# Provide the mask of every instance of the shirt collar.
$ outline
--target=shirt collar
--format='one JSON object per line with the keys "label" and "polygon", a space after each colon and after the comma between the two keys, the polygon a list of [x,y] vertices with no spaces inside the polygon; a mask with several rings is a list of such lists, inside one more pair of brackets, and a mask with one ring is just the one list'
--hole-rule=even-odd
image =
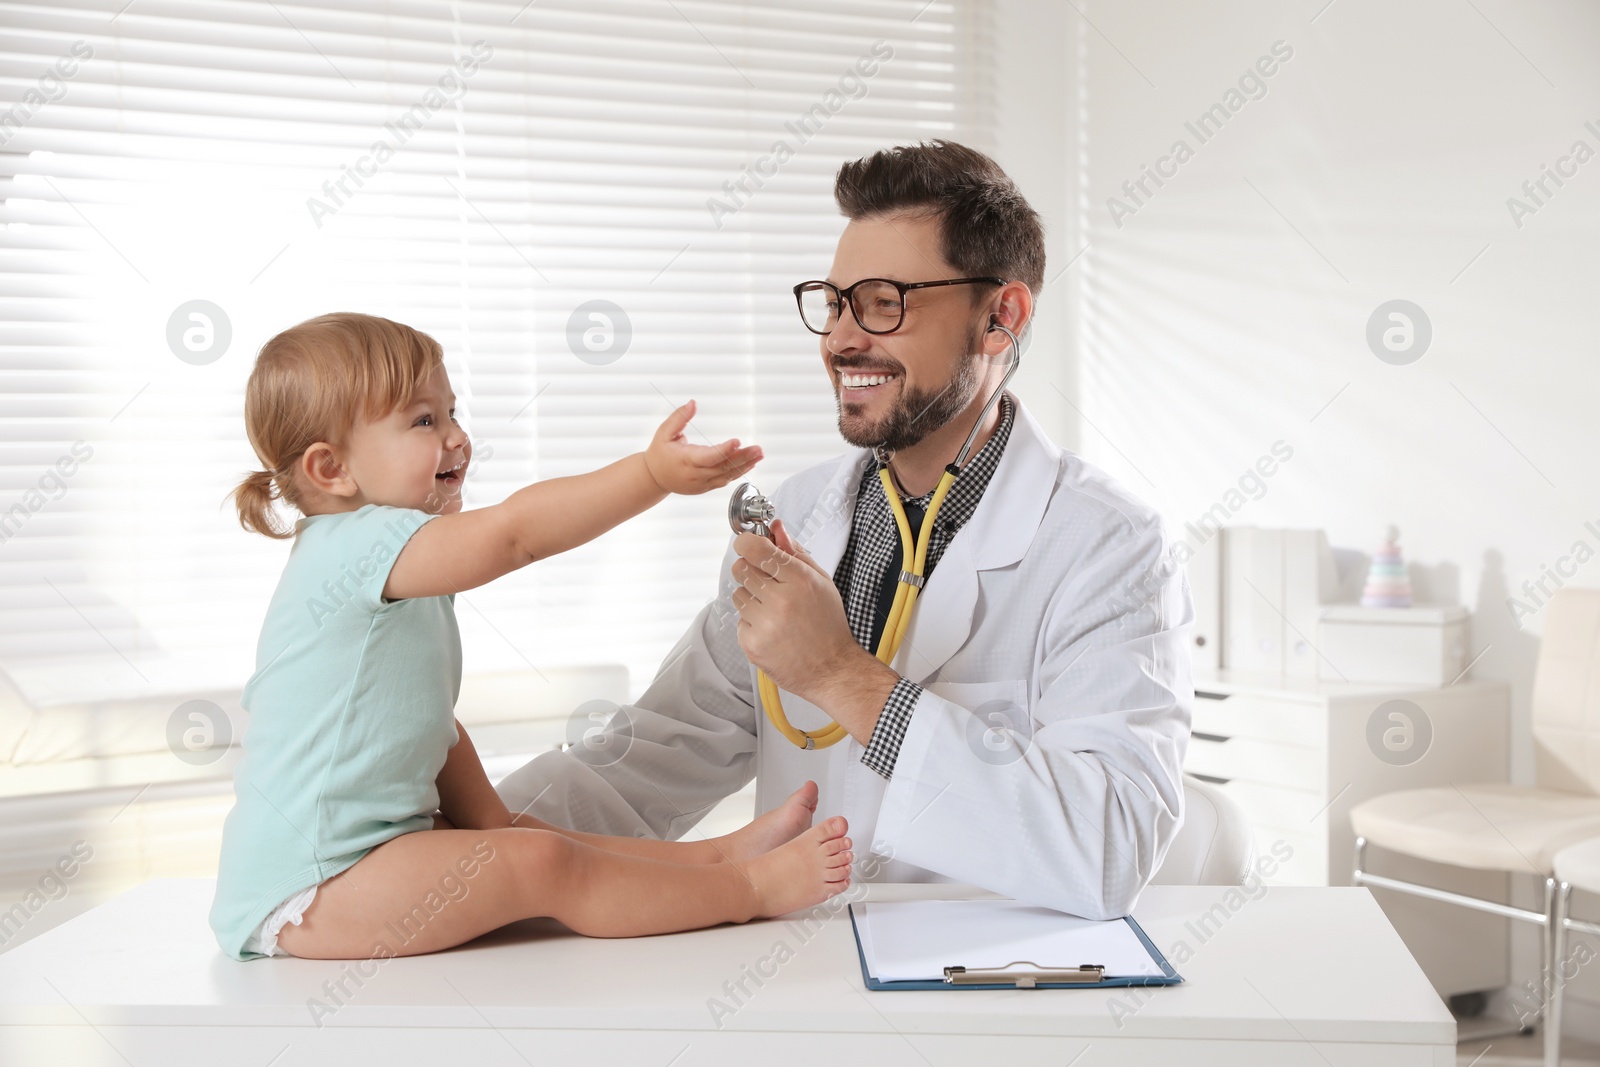
{"label": "shirt collar", "polygon": [[[935,521],[937,528],[957,529],[971,517],[1003,454],[1014,421],[1015,406],[1009,393],[1002,393],[1000,401],[1000,418],[994,433],[963,470],[948,494]],[[917,497],[902,497],[903,501],[925,508],[936,489]],[[879,464],[869,462],[863,481],[863,489],[867,488],[867,480],[878,481]],[[873,497],[887,510],[887,504],[880,493],[871,493]]]}

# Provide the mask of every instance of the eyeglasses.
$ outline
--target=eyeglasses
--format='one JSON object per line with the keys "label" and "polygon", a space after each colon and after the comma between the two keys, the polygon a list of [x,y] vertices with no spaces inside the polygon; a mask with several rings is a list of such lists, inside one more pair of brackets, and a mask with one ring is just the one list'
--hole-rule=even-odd
{"label": "eyeglasses", "polygon": [[1005,280],[997,277],[976,277],[911,283],[875,278],[863,279],[844,289],[822,280],[805,281],[795,286],[793,290],[804,325],[814,334],[827,335],[835,328],[841,308],[847,301],[857,322],[866,333],[885,334],[896,331],[904,321],[907,292],[911,290],[955,285],[978,284],[1006,285]]}

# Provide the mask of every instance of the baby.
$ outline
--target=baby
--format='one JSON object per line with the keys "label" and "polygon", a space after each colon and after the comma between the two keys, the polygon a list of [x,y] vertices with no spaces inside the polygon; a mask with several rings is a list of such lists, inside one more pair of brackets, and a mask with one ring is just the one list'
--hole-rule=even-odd
{"label": "baby", "polygon": [[[519,919],[546,915],[587,936],[614,937],[664,933],[778,915],[820,902],[847,888],[853,855],[842,817],[810,827],[818,796],[810,781],[777,808],[728,836],[690,843],[576,833],[509,810],[490,784],[468,735],[453,716],[462,667],[453,596],[596,537],[674,493],[698,494],[727,484],[762,458],[758,447],[690,445],[683,432],[695,412],[693,400],[671,414],[644,450],[594,472],[527,485],[497,505],[463,512],[461,495],[471,456],[437,341],[405,325],[362,314],[331,314],[292,327],[263,346],[246,388],[245,419],[250,442],[266,469],[249,475],[233,494],[245,530],[295,540],[257,642],[257,668],[241,697],[252,718],[235,775],[236,804],[226,819],[211,925],[223,950],[240,960],[274,955],[350,959],[409,955],[447,949]],[[279,498],[305,516],[285,530],[273,508]]]}

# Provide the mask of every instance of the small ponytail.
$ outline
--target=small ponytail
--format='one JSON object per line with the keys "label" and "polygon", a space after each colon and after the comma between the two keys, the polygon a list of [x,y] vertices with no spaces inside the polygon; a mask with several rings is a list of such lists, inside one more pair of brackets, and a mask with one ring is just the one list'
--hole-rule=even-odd
{"label": "small ponytail", "polygon": [[231,496],[237,508],[240,524],[246,531],[257,533],[276,539],[286,539],[292,536],[293,529],[285,526],[273,505],[282,495],[276,476],[272,471],[255,471],[247,475],[232,492]]}

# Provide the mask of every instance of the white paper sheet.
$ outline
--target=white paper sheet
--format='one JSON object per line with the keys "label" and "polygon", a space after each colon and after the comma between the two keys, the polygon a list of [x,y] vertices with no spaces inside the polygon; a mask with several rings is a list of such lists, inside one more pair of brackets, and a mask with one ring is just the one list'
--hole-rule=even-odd
{"label": "white paper sheet", "polygon": [[1092,964],[1104,967],[1104,978],[1158,976],[1164,973],[1129,924],[1123,920],[1093,921],[1010,900],[937,900],[852,904],[869,973],[880,981],[913,980],[942,980],[944,966],[975,968],[1004,967],[1018,961],[1031,961],[1046,970]]}

